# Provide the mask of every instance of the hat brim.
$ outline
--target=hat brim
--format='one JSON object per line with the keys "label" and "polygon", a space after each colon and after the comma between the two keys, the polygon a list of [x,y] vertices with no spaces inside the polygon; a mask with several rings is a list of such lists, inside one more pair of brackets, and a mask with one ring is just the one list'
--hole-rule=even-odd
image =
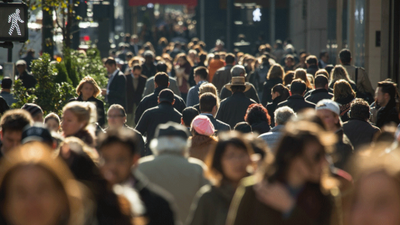
{"label": "hat brim", "polygon": [[237,87],[242,86],[246,87],[245,88],[244,92],[248,91],[251,87],[251,86],[250,84],[246,84],[242,85],[235,84],[231,85],[233,84],[228,84],[224,86],[230,91],[232,91],[231,87],[232,88],[234,86],[239,86]]}

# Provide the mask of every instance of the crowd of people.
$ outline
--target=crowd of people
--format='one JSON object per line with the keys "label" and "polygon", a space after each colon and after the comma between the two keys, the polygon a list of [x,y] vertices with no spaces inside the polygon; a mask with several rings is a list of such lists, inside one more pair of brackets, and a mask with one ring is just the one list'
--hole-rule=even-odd
{"label": "crowd of people", "polygon": [[[100,87],[91,76],[84,77],[76,88],[77,97],[66,102],[61,115],[51,112],[44,112],[38,104],[27,103],[20,109],[9,109],[13,101],[11,80],[3,78],[1,95],[7,107],[1,112],[0,183],[0,224],[60,224],[87,225],[102,224],[225,225],[270,224],[353,224],[399,224],[400,198],[400,164],[396,161],[400,158],[399,100],[397,85],[390,80],[379,81],[374,89],[364,68],[352,66],[351,52],[346,48],[339,52],[340,65],[329,65],[329,54],[322,51],[319,57],[303,52],[297,53],[289,41],[284,45],[278,40],[272,48],[269,44],[260,45],[258,54],[252,55],[241,52],[227,53],[221,40],[208,52],[204,43],[195,37],[187,44],[169,42],[158,53],[151,45],[139,46],[134,34],[130,46],[102,60],[110,78],[107,87]],[[36,85],[35,75],[28,72],[26,61],[19,61],[17,67],[24,86]],[[100,99],[99,95],[105,96],[105,103]]]}

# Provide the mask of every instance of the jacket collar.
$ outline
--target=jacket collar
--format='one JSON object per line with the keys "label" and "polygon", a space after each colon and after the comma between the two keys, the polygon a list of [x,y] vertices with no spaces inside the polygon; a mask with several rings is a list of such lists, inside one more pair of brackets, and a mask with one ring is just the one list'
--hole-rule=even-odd
{"label": "jacket collar", "polygon": [[293,95],[289,97],[288,100],[300,100],[304,101],[304,97],[299,95]]}

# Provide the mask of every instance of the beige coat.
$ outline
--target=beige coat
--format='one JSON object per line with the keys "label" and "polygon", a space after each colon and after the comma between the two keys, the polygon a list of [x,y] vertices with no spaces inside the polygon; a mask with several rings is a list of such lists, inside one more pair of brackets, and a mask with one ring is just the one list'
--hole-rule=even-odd
{"label": "beige coat", "polygon": [[[364,68],[360,67],[358,67],[358,71],[357,86],[357,91],[362,91],[360,92],[365,93],[367,92],[372,94],[373,97],[375,95],[375,93],[374,89],[373,89],[369,78]],[[356,67],[349,65],[343,65],[344,67],[347,71],[351,80],[353,80],[355,83],[355,75]]]}
{"label": "beige coat", "polygon": [[175,201],[177,208],[177,218],[183,225],[186,220],[189,213],[192,202],[196,194],[202,186],[209,184],[208,180],[204,177],[203,173],[205,166],[200,160],[192,158],[186,158],[176,153],[170,153],[164,152],[157,156],[148,156],[140,159],[137,170],[143,174],[153,183],[161,187],[172,195]]}

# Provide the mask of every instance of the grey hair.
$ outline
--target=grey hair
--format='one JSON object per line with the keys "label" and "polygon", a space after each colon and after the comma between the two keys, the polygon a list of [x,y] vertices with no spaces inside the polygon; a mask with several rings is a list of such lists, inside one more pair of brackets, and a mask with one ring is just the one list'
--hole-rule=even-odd
{"label": "grey hair", "polygon": [[179,154],[184,156],[187,157],[189,156],[189,148],[191,145],[191,140],[187,140],[180,137],[172,136],[165,136],[158,138],[154,138],[150,143],[150,148],[155,156],[164,153]]}
{"label": "grey hair", "polygon": [[231,75],[232,77],[236,77],[241,76],[242,73],[245,77],[246,75],[246,71],[244,67],[245,66],[240,65],[236,65],[232,67],[230,73],[231,71]]}
{"label": "grey hair", "polygon": [[292,116],[296,116],[296,115],[292,108],[291,108],[287,106],[283,106],[275,110],[274,115],[275,124],[278,125],[282,125],[286,124],[286,123]]}

